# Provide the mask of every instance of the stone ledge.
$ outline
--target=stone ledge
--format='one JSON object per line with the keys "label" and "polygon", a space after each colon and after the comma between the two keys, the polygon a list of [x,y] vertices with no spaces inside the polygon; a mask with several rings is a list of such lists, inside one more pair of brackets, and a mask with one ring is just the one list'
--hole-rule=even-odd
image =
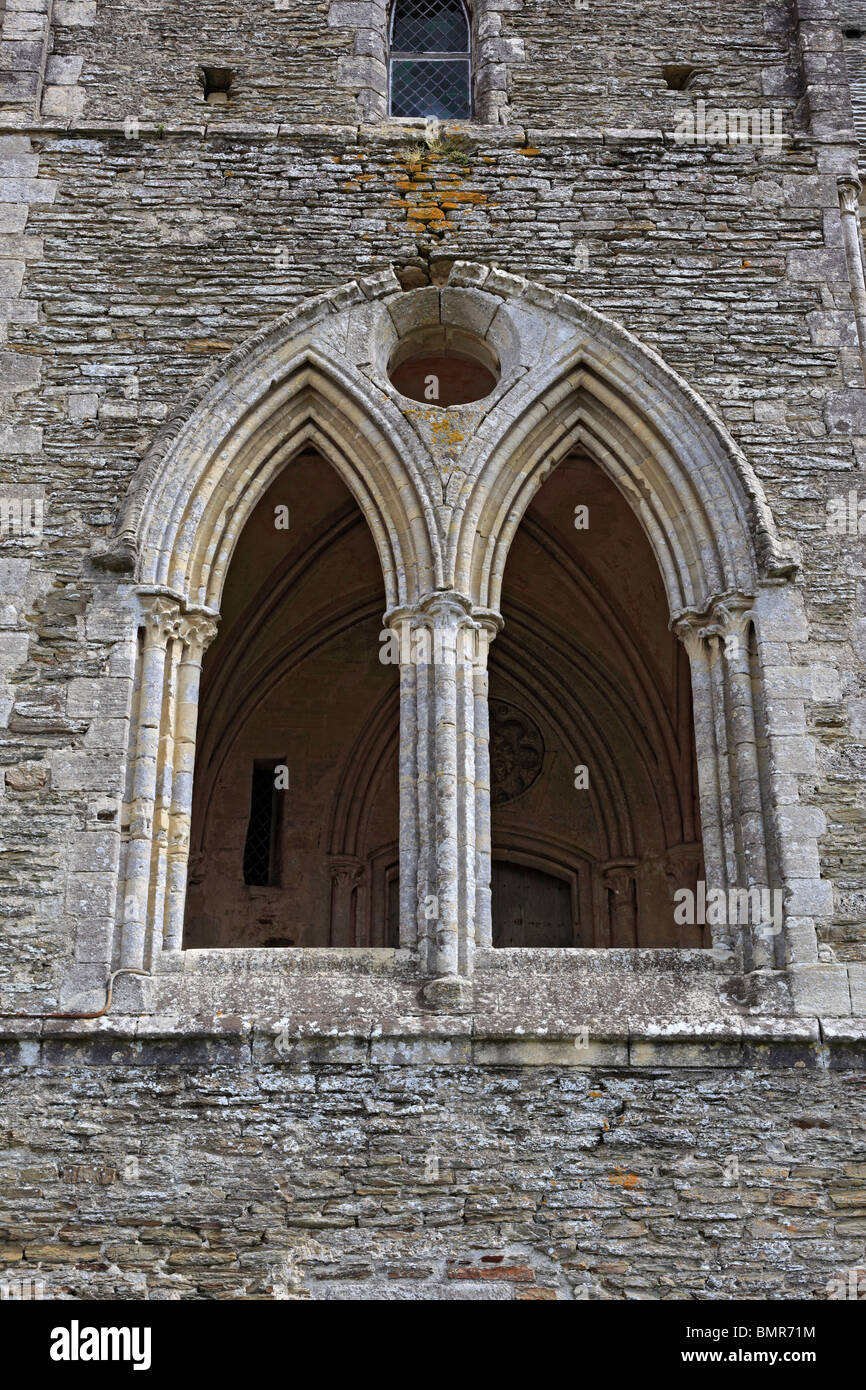
{"label": "stone ledge", "polygon": [[[163,140],[172,138],[217,139],[226,137],[265,140],[320,137],[346,144],[415,142],[426,127],[424,120],[386,121],[368,124],[262,122],[212,119],[204,124],[137,121],[137,137],[130,137],[124,122],[94,118],[25,118],[5,110],[0,116],[0,134],[24,134],[36,138],[55,136],[81,138],[97,136]],[[530,161],[540,152],[538,146],[575,145],[613,145],[634,144],[653,147],[663,154],[673,152],[707,156],[729,149],[733,154],[763,148],[749,145],[682,145],[675,142],[673,131],[578,127],[551,127],[525,131],[519,127],[471,122],[441,122],[440,134],[459,136],[476,144],[497,145],[518,153],[525,150]],[[786,148],[807,148],[835,142],[799,133],[786,139]]]}
{"label": "stone ledge", "polygon": [[235,1016],[186,1020],[120,1017],[85,1021],[59,1020],[4,1020],[0,1026],[0,1064],[38,1066],[121,1065],[299,1065],[605,1068],[614,1070],[732,1068],[756,1071],[775,1069],[866,1069],[866,1019],[726,1020],[713,1024],[695,1021],[649,1023],[627,1030],[589,1026],[581,1036],[555,1028],[523,1032],[479,1028],[464,1017],[397,1018],[371,1025],[360,1019],[351,1027],[330,1027],[314,1019],[245,1019]]}

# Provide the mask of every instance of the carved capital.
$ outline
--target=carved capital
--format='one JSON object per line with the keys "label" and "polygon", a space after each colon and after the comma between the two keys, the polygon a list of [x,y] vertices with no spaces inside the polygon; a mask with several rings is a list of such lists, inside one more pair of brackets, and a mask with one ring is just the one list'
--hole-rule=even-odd
{"label": "carved capital", "polygon": [[159,646],[165,646],[171,638],[178,635],[182,614],[179,600],[157,593],[144,593],[139,595],[143,623],[152,643]]}
{"label": "carved capital", "polygon": [[362,881],[364,869],[361,860],[354,856],[344,855],[346,856],[332,856],[329,862],[329,869],[334,887],[340,889],[354,888]]}
{"label": "carved capital", "polygon": [[726,593],[715,598],[702,613],[688,612],[681,615],[672,625],[674,631],[683,643],[691,659],[703,657],[712,661],[717,653],[719,645],[731,636],[744,637],[753,610],[754,600],[751,596],[739,593]]}
{"label": "carved capital", "polygon": [[188,612],[182,615],[179,625],[178,635],[182,638],[192,654],[200,658],[215,637],[218,629],[219,616],[208,612],[201,611],[197,612]]}
{"label": "carved capital", "polygon": [[859,215],[859,201],[861,186],[860,180],[851,175],[838,178],[837,183],[841,213]]}
{"label": "carved capital", "polygon": [[616,861],[602,867],[602,879],[605,887],[612,891],[617,901],[630,902],[633,898],[638,866],[634,861]]}
{"label": "carved capital", "polygon": [[384,616],[384,624],[397,637],[400,665],[450,665],[473,666],[482,670],[486,668],[489,645],[503,625],[503,619],[493,610],[473,608],[468,598],[454,591],[438,591],[426,595],[414,606],[404,605],[388,611]]}

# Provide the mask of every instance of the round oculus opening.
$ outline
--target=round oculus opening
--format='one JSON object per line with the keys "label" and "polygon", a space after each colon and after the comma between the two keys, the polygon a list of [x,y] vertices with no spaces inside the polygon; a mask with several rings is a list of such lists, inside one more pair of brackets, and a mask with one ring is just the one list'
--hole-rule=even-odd
{"label": "round oculus opening", "polygon": [[446,407],[466,404],[483,399],[494,390],[500,378],[500,364],[497,356],[488,343],[465,330],[439,325],[418,331],[401,340],[393,351],[388,367],[388,377],[400,394],[416,402]]}

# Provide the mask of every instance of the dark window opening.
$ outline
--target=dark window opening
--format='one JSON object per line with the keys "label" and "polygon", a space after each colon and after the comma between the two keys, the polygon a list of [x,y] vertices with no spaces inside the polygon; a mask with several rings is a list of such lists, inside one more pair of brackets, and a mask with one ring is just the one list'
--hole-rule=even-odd
{"label": "dark window opening", "polygon": [[487,342],[463,330],[448,325],[408,335],[397,344],[391,356],[388,367],[389,378],[397,390],[409,399],[445,408],[482,399],[494,390],[500,378],[500,364],[495,353]]}
{"label": "dark window opening", "polygon": [[386,880],[386,945],[395,949],[399,947],[399,869],[395,866],[389,873]]}
{"label": "dark window opening", "polygon": [[471,115],[471,64],[469,19],[462,0],[396,0],[392,14],[389,69],[390,87],[390,115],[400,117],[431,117],[439,119],[469,119]]}
{"label": "dark window opening", "polygon": [[204,99],[209,104],[223,104],[229,102],[232,74],[230,69],[211,67],[201,67],[200,72],[200,79],[204,88]]}
{"label": "dark window opening", "polygon": [[276,787],[277,768],[283,765],[279,760],[256,760],[253,769],[249,819],[243,858],[244,883],[249,886],[275,886],[279,884],[279,835],[282,817],[282,799],[285,793]]}
{"label": "dark window opening", "polygon": [[662,74],[668,89],[679,91],[685,91],[691,86],[698,72],[696,67],[684,64],[668,64],[663,67]]}
{"label": "dark window opening", "polygon": [[844,38],[857,39],[862,37],[864,31],[858,27],[848,27],[843,30]]}

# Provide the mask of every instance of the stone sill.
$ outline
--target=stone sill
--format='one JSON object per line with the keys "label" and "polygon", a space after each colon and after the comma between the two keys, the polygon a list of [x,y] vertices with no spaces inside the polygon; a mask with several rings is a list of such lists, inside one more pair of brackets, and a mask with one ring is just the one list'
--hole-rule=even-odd
{"label": "stone sill", "polygon": [[648,1024],[619,1033],[607,1031],[581,1038],[542,1028],[525,1033],[498,1031],[462,1017],[406,1018],[339,1028],[318,1027],[314,1021],[217,1017],[187,1020],[153,1017],[142,1019],[121,1016],[88,1021],[26,1020],[0,1022],[0,1064],[38,1066],[143,1065],[404,1066],[603,1068],[609,1070],[705,1068],[866,1070],[866,1019],[728,1020],[716,1026],[701,1020]]}
{"label": "stone sill", "polygon": [[[81,118],[54,119],[4,111],[0,117],[0,134],[24,134],[37,138],[45,136],[122,138],[126,141],[229,138],[259,140],[322,138],[343,144],[405,144],[423,133],[425,123],[386,121],[373,125],[362,124],[261,122],[227,119],[175,124],[140,120],[136,137],[127,134],[124,121]],[[517,151],[526,149],[530,167],[539,147],[568,143],[577,146],[644,146],[708,154],[727,148],[734,154],[753,146],[683,145],[676,142],[673,130],[575,127],[549,127],[541,129],[462,122],[444,122],[440,128],[442,135],[460,136],[479,145],[496,146]],[[798,132],[785,132],[782,150],[805,149],[819,145],[839,145],[839,139]],[[857,146],[849,141],[845,144],[856,152]]]}
{"label": "stone sill", "polygon": [[[833,962],[743,975],[734,974],[728,957],[709,949],[490,949],[477,951],[470,988],[437,994],[410,950],[331,948],[228,948],[178,951],[161,955],[148,976],[121,972],[114,983],[111,1017],[174,1019],[182,1033],[186,1020],[224,1017],[301,1019],[314,1034],[331,1028],[341,1034],[358,1028],[366,1035],[385,1019],[415,1020],[417,1026],[431,1026],[440,1018],[459,1020],[451,1031],[494,1037],[573,1037],[588,1029],[593,1037],[623,1039],[647,1027],[678,1028],[683,1020],[704,1034],[757,1019],[768,1023],[817,1018],[848,1020],[863,1013],[865,969]],[[94,1013],[106,1003],[105,966],[79,964],[71,972],[61,994],[60,1009],[70,1013]],[[35,1015],[57,1008],[53,1003],[30,1005]]]}
{"label": "stone sill", "polygon": [[[299,947],[233,947],[229,948],[192,948],[164,954],[155,967],[156,973],[181,972],[186,975],[256,971],[273,971],[278,974],[309,973],[384,973],[425,983],[428,977],[419,974],[414,953],[406,949],[384,948]],[[728,958],[707,949],[647,948],[521,948],[478,949],[474,960],[477,976],[496,970],[525,976],[527,972],[558,973],[602,972],[701,974],[731,970]]]}

